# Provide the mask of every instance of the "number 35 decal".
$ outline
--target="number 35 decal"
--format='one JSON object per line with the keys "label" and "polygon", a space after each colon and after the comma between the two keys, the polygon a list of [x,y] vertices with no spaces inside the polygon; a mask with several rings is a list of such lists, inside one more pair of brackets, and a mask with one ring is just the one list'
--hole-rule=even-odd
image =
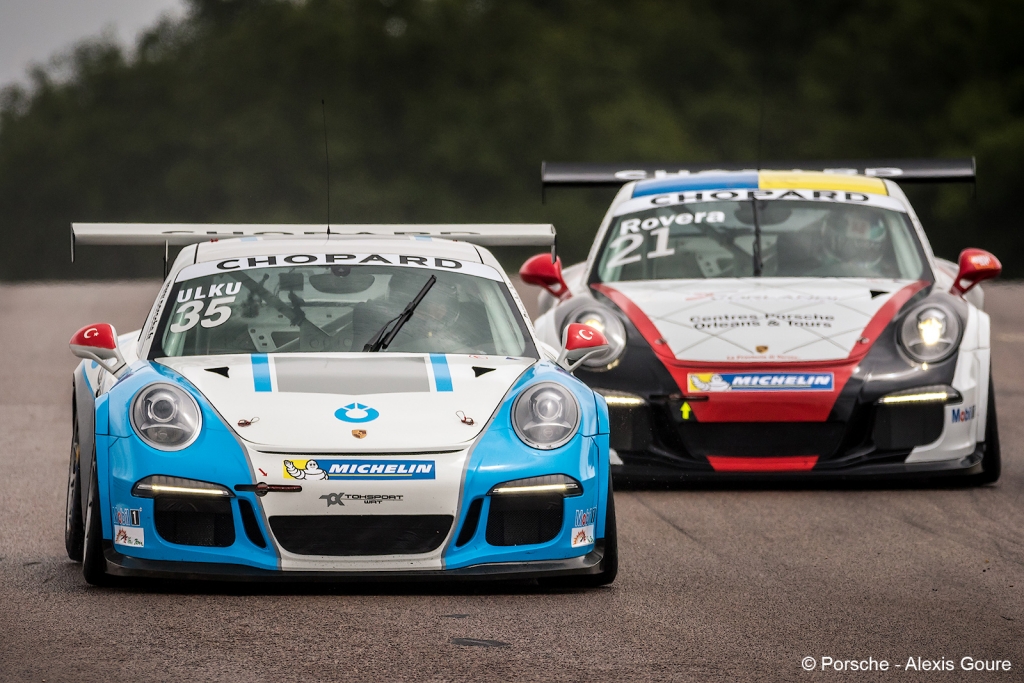
{"label": "number 35 decal", "polygon": [[174,315],[180,316],[180,321],[171,324],[170,331],[176,334],[188,331],[201,321],[202,327],[207,328],[216,327],[224,323],[230,318],[232,311],[226,304],[234,303],[236,296],[218,297],[209,300],[201,320],[200,312],[204,306],[205,301],[190,301],[180,306]]}

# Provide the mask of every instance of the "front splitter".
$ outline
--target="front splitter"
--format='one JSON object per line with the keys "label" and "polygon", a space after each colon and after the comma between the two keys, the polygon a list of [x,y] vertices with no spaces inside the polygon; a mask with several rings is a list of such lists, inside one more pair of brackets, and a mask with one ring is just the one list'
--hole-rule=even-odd
{"label": "front splitter", "polygon": [[197,580],[263,582],[357,582],[372,581],[395,582],[421,581],[438,582],[453,580],[467,581],[512,580],[598,574],[602,571],[604,555],[604,539],[598,539],[593,550],[585,555],[561,560],[547,560],[528,562],[512,562],[479,564],[461,568],[446,570],[366,571],[273,571],[236,564],[162,561],[134,558],[117,552],[110,541],[103,541],[107,572],[113,576],[176,580]]}
{"label": "front splitter", "polygon": [[915,463],[871,463],[829,468],[828,461],[821,462],[813,469],[794,471],[715,471],[708,465],[691,468],[657,464],[626,464],[610,467],[615,485],[638,486],[653,484],[696,482],[811,482],[904,481],[966,478],[983,473],[984,444],[979,444],[974,452],[961,458],[946,461]]}

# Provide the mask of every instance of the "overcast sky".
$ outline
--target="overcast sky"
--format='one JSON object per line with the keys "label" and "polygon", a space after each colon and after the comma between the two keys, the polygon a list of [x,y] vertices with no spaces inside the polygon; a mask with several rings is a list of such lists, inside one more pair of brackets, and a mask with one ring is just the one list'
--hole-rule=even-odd
{"label": "overcast sky", "polygon": [[153,24],[166,12],[178,17],[184,14],[184,0],[0,0],[0,87],[16,81],[27,83],[26,70],[31,63],[45,63],[52,55],[63,50],[83,38],[100,35],[105,29],[110,29],[122,44],[132,46],[139,31]]}

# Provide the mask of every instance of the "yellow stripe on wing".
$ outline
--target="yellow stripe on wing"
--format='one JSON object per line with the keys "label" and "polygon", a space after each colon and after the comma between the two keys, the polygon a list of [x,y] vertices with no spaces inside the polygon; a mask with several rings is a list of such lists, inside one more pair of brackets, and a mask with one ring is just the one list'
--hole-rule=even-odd
{"label": "yellow stripe on wing", "polygon": [[761,170],[759,174],[759,189],[796,189],[867,193],[884,195],[888,194],[885,184],[881,179],[862,176],[815,172],[787,171],[773,171]]}

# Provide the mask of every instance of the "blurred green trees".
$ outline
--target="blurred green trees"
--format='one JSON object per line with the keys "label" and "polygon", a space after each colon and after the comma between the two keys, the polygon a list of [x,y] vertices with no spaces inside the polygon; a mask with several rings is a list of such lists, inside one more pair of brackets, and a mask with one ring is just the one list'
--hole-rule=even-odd
{"label": "blurred green trees", "polygon": [[[321,99],[326,101],[331,170],[332,222],[552,221],[566,261],[581,259],[612,193],[605,191],[555,190],[540,204],[540,161],[702,161],[807,158],[978,155],[977,197],[967,185],[910,190],[939,254],[952,259],[964,245],[989,248],[1002,258],[1008,275],[1024,275],[1024,265],[1012,256],[1024,241],[1024,225],[1013,194],[1024,172],[1024,0],[843,0],[743,2],[732,0],[193,0],[187,19],[159,24],[141,38],[131,55],[104,41],[82,43],[62,63],[34,73],[31,89],[7,88],[0,101],[0,279],[159,275],[160,255],[156,251],[83,249],[79,264],[68,264],[68,225],[73,221],[323,222],[327,218]],[[523,254],[505,254],[513,269]]]}

